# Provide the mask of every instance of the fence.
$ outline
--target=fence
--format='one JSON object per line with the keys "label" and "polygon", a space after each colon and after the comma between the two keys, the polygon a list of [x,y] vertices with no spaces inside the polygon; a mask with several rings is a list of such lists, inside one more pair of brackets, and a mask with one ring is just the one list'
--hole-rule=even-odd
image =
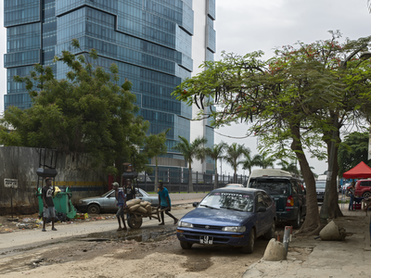
{"label": "fence", "polygon": [[[170,192],[176,193],[181,192],[189,192],[189,173],[188,169],[181,168],[173,169],[159,169],[158,174],[158,180],[163,182]],[[193,188],[194,192],[204,192],[211,191],[214,187],[214,183],[215,175],[210,173],[206,173],[192,172],[192,180]],[[245,184],[248,177],[244,175],[236,175],[236,181],[232,175],[217,175],[218,182],[217,184],[217,188],[225,186],[228,183],[236,183]],[[138,186],[148,192],[152,192],[156,189],[154,187],[155,173],[150,175],[146,175],[146,177],[139,178]]]}

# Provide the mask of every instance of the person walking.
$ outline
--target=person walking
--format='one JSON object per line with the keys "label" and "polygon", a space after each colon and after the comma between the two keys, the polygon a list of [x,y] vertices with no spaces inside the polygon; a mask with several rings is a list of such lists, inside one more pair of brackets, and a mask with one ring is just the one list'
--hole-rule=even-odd
{"label": "person walking", "polygon": [[[128,201],[135,198],[135,189],[132,185],[132,181],[131,179],[127,179],[125,186],[126,201]],[[127,210],[126,217],[126,218],[129,224],[130,218],[130,214]]]}
{"label": "person walking", "polygon": [[56,214],[55,213],[55,209],[53,200],[54,190],[53,186],[52,185],[52,180],[50,177],[46,177],[45,180],[45,187],[42,188],[43,213],[43,226],[42,231],[46,233],[46,227],[45,227],[47,219],[51,218],[52,224],[52,230],[55,231],[57,230],[54,226]]}
{"label": "person walking", "polygon": [[178,221],[179,220],[170,213],[171,207],[171,201],[167,188],[164,187],[162,182],[159,182],[158,185],[158,191],[159,207],[162,211],[161,212],[161,218],[162,222],[158,225],[165,225],[164,220],[164,211],[169,216],[174,219],[174,223],[175,225]]}
{"label": "person walking", "polygon": [[127,179],[125,187],[126,201],[130,200],[135,198],[135,190],[133,186],[132,185],[132,181],[131,179]]}
{"label": "person walking", "polygon": [[353,206],[354,200],[354,193],[355,189],[354,187],[355,183],[354,180],[348,188],[347,187],[348,195],[350,198],[349,206],[349,210],[354,210]]}
{"label": "person walking", "polygon": [[[126,230],[128,230],[127,229],[124,217],[124,208],[126,205],[126,196],[124,192],[123,188],[119,188],[119,186],[118,182],[114,182],[113,185],[113,186],[115,193],[115,197],[117,201],[117,204],[118,210],[116,214],[118,221],[119,227],[117,230],[117,231]],[[124,228],[122,228],[121,221],[123,224]]]}

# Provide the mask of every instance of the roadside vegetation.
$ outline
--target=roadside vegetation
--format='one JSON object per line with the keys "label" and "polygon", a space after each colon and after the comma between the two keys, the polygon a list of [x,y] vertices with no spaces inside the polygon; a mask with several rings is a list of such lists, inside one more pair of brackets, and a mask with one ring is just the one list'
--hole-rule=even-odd
{"label": "roadside vegetation", "polygon": [[[369,128],[371,116],[371,72],[370,37],[353,40],[347,39],[340,43],[341,33],[331,32],[331,38],[308,44],[299,42],[293,46],[284,46],[276,50],[275,56],[267,60],[263,60],[264,52],[258,51],[241,56],[233,53],[222,53],[222,59],[218,61],[208,61],[203,64],[204,70],[197,75],[184,81],[173,94],[180,100],[200,108],[199,118],[212,117],[214,127],[220,127],[231,123],[244,122],[249,124],[248,134],[253,134],[259,137],[261,144],[260,153],[288,161],[297,159],[307,187],[307,214],[301,233],[317,234],[322,227],[320,219],[335,218],[342,215],[338,205],[336,177],[339,170],[337,157],[343,128],[353,125],[360,129]],[[328,160],[328,184],[326,190],[325,200],[320,213],[318,208],[314,174],[304,153],[305,148],[316,157]]]}

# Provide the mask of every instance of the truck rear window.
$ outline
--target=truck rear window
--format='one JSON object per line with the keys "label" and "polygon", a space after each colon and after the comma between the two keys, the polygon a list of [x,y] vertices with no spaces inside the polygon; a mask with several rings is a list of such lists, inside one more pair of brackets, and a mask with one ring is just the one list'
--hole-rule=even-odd
{"label": "truck rear window", "polygon": [[265,190],[269,195],[276,195],[287,194],[290,187],[290,183],[288,180],[270,179],[266,179],[254,178],[256,179],[251,179],[249,185],[250,188],[256,188]]}

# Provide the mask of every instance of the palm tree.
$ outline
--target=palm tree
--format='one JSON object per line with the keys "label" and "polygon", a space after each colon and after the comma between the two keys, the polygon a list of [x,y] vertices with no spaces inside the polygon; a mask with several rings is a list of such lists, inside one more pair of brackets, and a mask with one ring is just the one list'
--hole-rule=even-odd
{"label": "palm tree", "polygon": [[194,158],[199,159],[203,159],[204,157],[204,150],[203,146],[207,141],[207,139],[203,137],[204,138],[197,138],[191,143],[185,138],[181,136],[179,136],[179,137],[181,141],[173,148],[176,150],[182,153],[183,156],[185,160],[188,164],[189,174],[189,187],[188,191],[193,193],[192,172],[192,163]]}
{"label": "palm tree", "polygon": [[217,160],[224,157],[223,154],[223,153],[227,146],[227,144],[223,142],[220,142],[220,143],[213,146],[213,148],[205,148],[205,154],[214,160],[214,176],[215,174],[214,183],[214,189],[216,189],[218,184]]}
{"label": "palm tree", "polygon": [[250,153],[250,149],[246,148],[243,143],[243,145],[239,145],[236,143],[232,143],[232,145],[228,146],[226,150],[226,154],[225,159],[228,163],[233,168],[234,172],[234,182],[237,182],[237,174],[236,176],[238,166],[240,163],[239,158],[243,155],[249,155]]}
{"label": "palm tree", "polygon": [[265,169],[269,167],[274,168],[274,165],[275,159],[271,157],[268,157],[260,155],[256,155],[255,157],[253,166],[259,166]]}
{"label": "palm tree", "polygon": [[292,161],[289,163],[286,161],[283,160],[277,164],[282,166],[282,168],[281,169],[295,174],[298,175],[300,175],[300,172],[297,167],[297,162],[296,160]]}
{"label": "palm tree", "polygon": [[250,154],[245,154],[245,160],[240,162],[243,166],[242,169],[247,170],[249,170],[249,175],[250,175],[252,171],[252,167],[254,166],[258,166],[259,164],[258,162],[261,160],[261,156],[258,154],[254,155],[252,158]]}

